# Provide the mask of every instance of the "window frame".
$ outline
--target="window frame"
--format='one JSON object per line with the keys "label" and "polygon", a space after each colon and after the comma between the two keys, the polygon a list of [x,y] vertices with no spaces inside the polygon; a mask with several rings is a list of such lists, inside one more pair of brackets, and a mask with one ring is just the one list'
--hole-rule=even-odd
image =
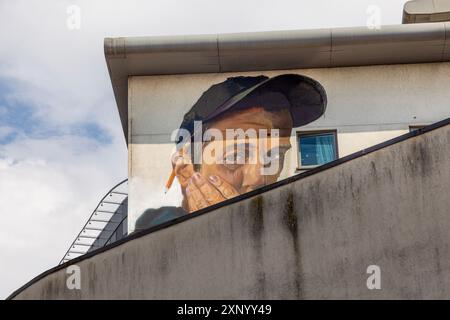
{"label": "window frame", "polygon": [[296,134],[297,156],[297,170],[309,170],[320,166],[322,165],[302,165],[301,162],[301,152],[300,137],[317,136],[317,135],[332,134],[334,138],[335,157],[332,161],[339,159],[338,138],[337,129],[326,129],[322,130],[309,130],[297,131]]}

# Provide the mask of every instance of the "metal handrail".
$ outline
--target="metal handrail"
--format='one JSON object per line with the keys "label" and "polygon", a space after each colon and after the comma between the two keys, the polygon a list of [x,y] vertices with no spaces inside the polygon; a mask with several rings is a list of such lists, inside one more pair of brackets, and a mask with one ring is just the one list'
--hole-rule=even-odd
{"label": "metal handrail", "polygon": [[[92,247],[102,247],[95,243],[97,239],[107,239],[103,246],[104,246],[110,241],[112,237],[117,231],[119,227],[127,217],[125,213],[119,223],[118,219],[115,221],[111,219],[116,216],[117,211],[122,208],[124,203],[127,199],[128,194],[123,192],[114,191],[119,187],[128,182],[128,179],[124,179],[109,190],[99,202],[84,225],[71,244],[69,248],[61,259],[59,265],[71,259],[70,257],[70,253],[83,254],[87,253]],[[99,210],[99,207],[104,204],[117,205],[116,211],[112,212],[107,212],[110,216],[110,220],[94,219],[98,217],[98,213],[106,210]],[[118,195],[125,196],[121,202],[113,201],[103,201],[109,196],[114,195]],[[81,238],[88,239],[94,239],[93,243],[89,245],[84,242],[77,243]],[[106,223],[103,228],[97,225],[96,228],[89,226],[93,222],[99,222]],[[108,238],[99,237],[103,231],[112,231]],[[88,230],[100,231],[98,235],[82,234]],[[84,252],[82,251],[74,250],[78,246],[82,246],[88,248]],[[111,223],[118,224],[113,228],[106,228]]]}
{"label": "metal handrail", "polygon": [[121,226],[124,221],[127,217],[126,215],[117,226],[106,241],[105,242],[105,247],[108,243],[108,241],[109,243],[112,237],[116,232],[118,230],[119,226]]}

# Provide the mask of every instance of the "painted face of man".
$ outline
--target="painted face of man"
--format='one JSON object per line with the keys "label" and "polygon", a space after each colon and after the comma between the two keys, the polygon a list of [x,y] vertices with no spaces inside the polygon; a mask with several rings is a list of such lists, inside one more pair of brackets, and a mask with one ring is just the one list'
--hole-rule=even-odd
{"label": "painted face of man", "polygon": [[[256,107],[235,112],[230,115],[208,125],[208,128],[215,128],[225,139],[221,141],[217,140],[206,143],[203,150],[203,161],[200,172],[203,176],[207,177],[216,175],[225,180],[240,194],[253,190],[270,183],[276,182],[283,167],[285,152],[290,149],[290,133],[292,122],[289,112],[285,109],[277,112],[270,112],[260,108]],[[281,133],[281,135],[274,136],[274,132]],[[208,156],[213,160],[208,162]],[[289,134],[285,134],[288,130]]]}
{"label": "painted face of man", "polygon": [[[215,121],[208,123],[206,132],[212,133],[213,139],[203,144],[203,158],[199,171],[195,172],[192,164],[187,163],[186,157],[173,157],[173,164],[184,195],[183,208],[187,211],[191,212],[256,189],[262,186],[276,182],[283,167],[285,152],[291,148],[290,135],[292,127],[292,120],[289,112],[286,108],[279,111],[268,111],[261,107],[255,107],[242,110],[236,110]],[[216,139],[219,135],[223,139]]]}

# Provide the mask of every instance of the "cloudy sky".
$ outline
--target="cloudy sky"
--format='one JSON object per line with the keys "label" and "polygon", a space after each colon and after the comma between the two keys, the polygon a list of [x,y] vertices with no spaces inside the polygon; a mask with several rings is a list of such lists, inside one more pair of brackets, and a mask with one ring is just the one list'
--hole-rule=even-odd
{"label": "cloudy sky", "polygon": [[[33,277],[57,264],[102,196],[115,184],[127,176],[127,151],[103,54],[103,38],[113,36],[196,34],[318,28],[367,25],[369,6],[378,6],[382,25],[401,23],[402,10],[405,0],[229,0],[225,1],[209,0],[85,0],[0,0],[0,253],[0,298],[4,298]],[[73,4],[81,9],[80,29],[67,28],[68,9]]]}

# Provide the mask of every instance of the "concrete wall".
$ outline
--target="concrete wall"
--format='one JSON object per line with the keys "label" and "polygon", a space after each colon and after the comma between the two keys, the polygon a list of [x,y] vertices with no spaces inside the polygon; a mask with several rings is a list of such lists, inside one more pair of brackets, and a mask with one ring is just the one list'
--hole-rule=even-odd
{"label": "concrete wall", "polygon": [[[262,194],[218,209],[124,243],[116,247],[76,263],[81,269],[81,290],[67,290],[66,285],[66,270],[62,269],[47,275],[17,295],[17,299],[94,298],[146,298],[267,298],[312,299],[319,298],[368,299],[391,298],[450,298],[450,124],[408,139],[279,187]],[[368,290],[366,268],[374,264],[381,268],[381,290]]]}
{"label": "concrete wall", "polygon": [[296,139],[296,131],[337,129],[338,151],[340,158],[347,155],[408,132],[410,124],[430,124],[450,116],[450,91],[447,86],[450,81],[450,63],[419,64],[318,69],[211,74],[131,77],[129,83],[129,229],[133,231],[135,220],[146,209],[169,205],[180,206],[181,196],[177,180],[168,194],[164,195],[164,187],[171,170],[170,159],[174,146],[170,139],[171,132],[178,128],[184,115],[192,106],[204,91],[213,84],[223,81],[228,77],[240,75],[266,75],[270,77],[286,73],[300,73],[311,77],[323,84],[328,96],[328,105],[324,116],[310,124],[293,130],[291,142],[293,147],[287,154],[281,179],[294,175],[298,172],[298,151]]}

